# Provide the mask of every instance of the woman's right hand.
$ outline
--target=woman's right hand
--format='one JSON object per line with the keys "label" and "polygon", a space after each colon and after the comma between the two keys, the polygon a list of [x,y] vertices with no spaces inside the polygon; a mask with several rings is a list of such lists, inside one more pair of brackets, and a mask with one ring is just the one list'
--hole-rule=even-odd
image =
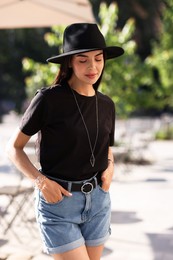
{"label": "woman's right hand", "polygon": [[62,200],[63,196],[68,196],[68,197],[72,196],[72,194],[61,186],[61,185],[54,181],[47,178],[44,179],[43,184],[40,190],[41,190],[43,196],[45,200],[49,203],[55,203]]}

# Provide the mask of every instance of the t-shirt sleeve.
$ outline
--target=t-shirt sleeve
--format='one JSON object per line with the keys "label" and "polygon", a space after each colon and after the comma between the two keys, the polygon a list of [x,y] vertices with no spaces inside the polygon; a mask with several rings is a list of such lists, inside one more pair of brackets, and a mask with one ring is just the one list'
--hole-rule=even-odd
{"label": "t-shirt sleeve", "polygon": [[112,109],[112,128],[110,133],[110,137],[108,138],[110,138],[110,142],[109,145],[112,146],[114,145],[114,140],[115,126],[115,106],[113,102]]}
{"label": "t-shirt sleeve", "polygon": [[38,91],[35,96],[32,100],[29,106],[25,112],[20,123],[19,127],[22,132],[27,135],[31,136],[37,133],[41,128],[43,126],[46,112],[45,105],[45,97],[42,92],[43,91]]}

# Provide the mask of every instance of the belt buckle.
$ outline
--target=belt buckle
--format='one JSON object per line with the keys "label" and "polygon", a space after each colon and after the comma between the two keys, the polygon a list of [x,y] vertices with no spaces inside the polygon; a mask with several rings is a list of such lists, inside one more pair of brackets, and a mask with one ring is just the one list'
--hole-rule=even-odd
{"label": "belt buckle", "polygon": [[81,189],[81,192],[85,194],[88,194],[92,192],[93,188],[94,188],[92,183],[88,182],[86,182],[82,185]]}

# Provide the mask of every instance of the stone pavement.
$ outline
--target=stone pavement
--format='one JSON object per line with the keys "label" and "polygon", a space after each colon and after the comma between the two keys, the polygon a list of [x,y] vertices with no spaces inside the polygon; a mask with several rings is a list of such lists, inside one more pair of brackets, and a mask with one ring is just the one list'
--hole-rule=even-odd
{"label": "stone pavement", "polygon": [[137,166],[132,166],[123,170],[124,174],[122,172],[119,168],[120,166],[115,167],[115,178],[111,188],[112,206],[112,235],[106,246],[113,251],[104,259],[111,260],[173,260],[173,206],[172,202],[173,190],[173,142],[152,142],[150,145],[150,157],[153,161],[153,165]]}
{"label": "stone pavement", "polygon": [[[110,191],[112,202],[112,233],[110,238],[106,244],[102,259],[111,260],[173,260],[173,205],[172,201],[173,195],[173,141],[161,141],[159,142],[151,142],[147,148],[147,156],[152,163],[147,165],[128,165],[116,163],[115,167],[115,174]],[[29,260],[27,259],[42,260],[51,259],[50,257],[42,253],[40,238],[35,224],[32,225],[32,230],[28,229],[19,222],[14,228],[20,241],[13,235],[12,230],[4,236],[0,232],[0,259],[17,260]],[[0,168],[0,186],[7,181],[6,176],[10,176],[9,180],[13,181],[14,176],[10,175],[8,165],[7,159],[3,157],[3,149],[1,145],[0,155],[1,159]],[[11,133],[13,126],[8,124],[8,129],[0,125],[0,133],[1,143],[5,142],[6,137]]]}

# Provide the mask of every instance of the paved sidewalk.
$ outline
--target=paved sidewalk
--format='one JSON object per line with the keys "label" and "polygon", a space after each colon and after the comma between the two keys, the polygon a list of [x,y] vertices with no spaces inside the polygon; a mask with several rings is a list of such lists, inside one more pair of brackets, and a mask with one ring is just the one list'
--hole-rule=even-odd
{"label": "paved sidewalk", "polygon": [[[102,259],[111,260],[173,260],[173,205],[172,201],[173,195],[173,142],[166,142],[152,142],[147,149],[147,156],[153,163],[150,165],[131,165],[115,164],[115,174],[110,191],[112,202],[112,234],[106,245]],[[35,227],[33,236],[25,227],[16,226],[16,230],[23,243],[19,242],[10,231],[5,237],[0,233],[0,259],[17,260],[29,260],[27,259],[42,260],[51,259],[50,257],[42,253],[40,240],[38,232]],[[7,174],[9,178],[8,160],[3,155],[3,150],[1,147],[0,154],[1,159],[0,168],[0,185],[5,183]],[[0,140],[3,144],[15,126],[9,125],[7,130],[0,125]],[[13,176],[10,175],[10,181],[13,182]]]}
{"label": "paved sidewalk", "polygon": [[111,188],[112,206],[112,235],[106,246],[110,250],[110,254],[105,257],[106,260],[173,260],[173,205],[172,201],[173,193],[173,142],[154,142],[150,144],[149,152],[154,164],[143,166],[132,166],[128,169],[122,169],[122,166],[115,166],[115,178]]}

